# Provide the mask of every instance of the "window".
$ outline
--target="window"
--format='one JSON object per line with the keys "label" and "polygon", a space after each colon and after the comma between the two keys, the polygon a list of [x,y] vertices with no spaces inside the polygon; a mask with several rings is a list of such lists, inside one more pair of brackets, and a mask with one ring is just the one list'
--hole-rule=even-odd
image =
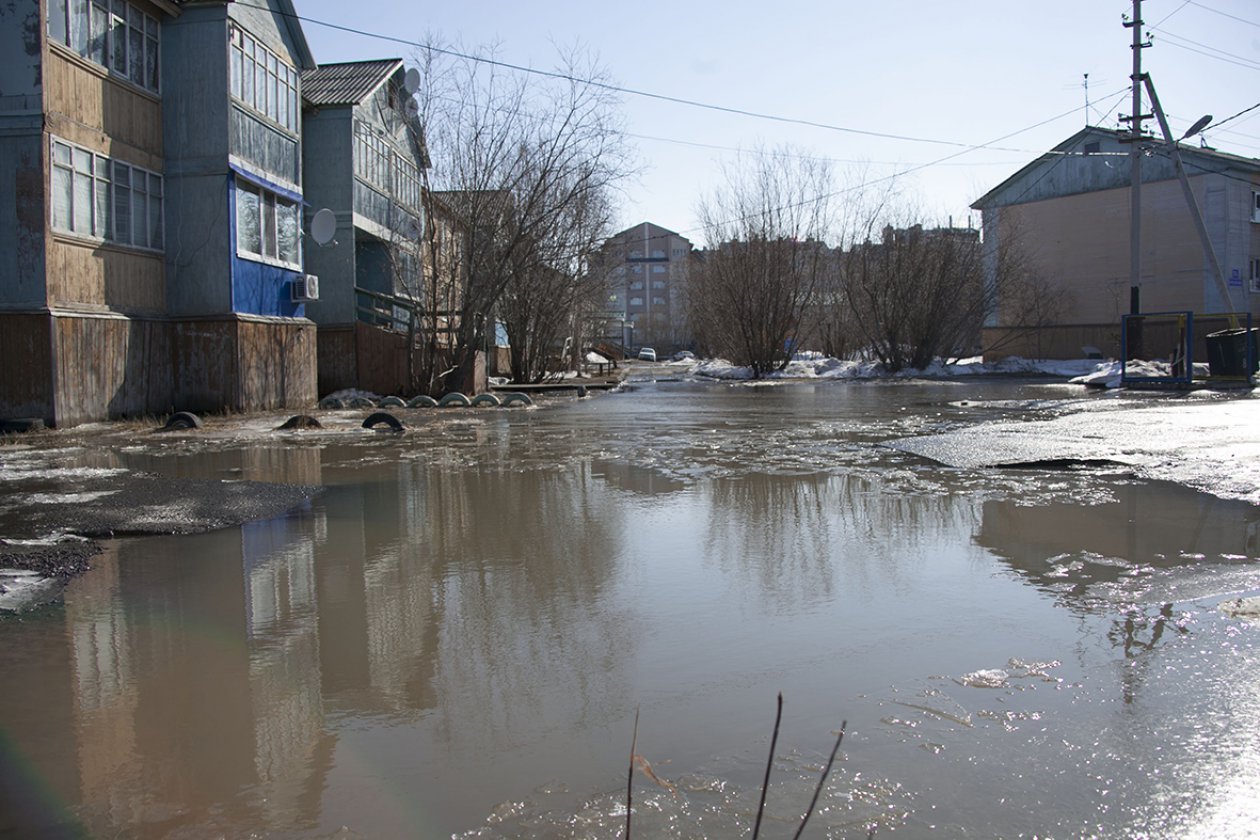
{"label": "window", "polygon": [[630,298],[629,302],[631,306],[641,306],[643,303],[643,298],[641,297],[635,296]]}
{"label": "window", "polygon": [[1260,293],[1260,258],[1253,258],[1249,261],[1250,265],[1250,279],[1249,288],[1252,293]]}
{"label": "window", "polygon": [[662,274],[666,273],[667,269],[666,265],[658,265],[652,265],[652,273],[657,274]]}
{"label": "window", "polygon": [[145,249],[160,250],[163,246],[163,180],[160,175],[89,151],[53,138],[51,142],[52,160],[52,225],[55,230]]}
{"label": "window", "polygon": [[74,51],[84,58],[135,84],[155,93],[159,91],[159,21],[125,0],[49,0],[47,30],[50,39]]}
{"label": "window", "polygon": [[654,306],[663,306],[666,302],[664,298],[657,296],[652,297],[652,302]]}
{"label": "window", "polygon": [[299,237],[300,233],[299,205],[270,191],[238,179],[236,183],[236,218],[238,254],[279,263],[296,268],[300,267]]}
{"label": "window", "polygon": [[681,248],[675,248],[671,251],[674,258],[679,258],[685,256],[685,249]]}
{"label": "window", "polygon": [[653,289],[663,289],[666,287],[666,283],[661,280],[655,280],[653,283]]}
{"label": "window", "polygon": [[636,290],[642,290],[644,285],[642,281],[634,281],[631,285],[631,289]]}
{"label": "window", "polygon": [[234,24],[229,35],[230,92],[234,98],[291,132],[296,132],[299,117],[297,72],[275,53]]}
{"label": "window", "polygon": [[1260,191],[1253,191],[1253,209],[1252,222],[1260,222]]}
{"label": "window", "polygon": [[642,265],[634,265],[630,267],[633,274],[643,274],[643,269]]}
{"label": "window", "polygon": [[651,259],[664,259],[666,255],[664,250],[655,249],[651,251]]}

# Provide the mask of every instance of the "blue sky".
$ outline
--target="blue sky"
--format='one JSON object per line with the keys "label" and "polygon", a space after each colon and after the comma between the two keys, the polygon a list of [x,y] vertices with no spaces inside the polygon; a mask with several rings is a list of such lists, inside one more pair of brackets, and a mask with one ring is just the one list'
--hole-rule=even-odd
{"label": "blue sky", "polygon": [[[294,0],[310,45],[319,62],[414,55],[406,44],[341,32],[318,21],[419,42],[434,34],[471,52],[492,44],[503,61],[546,69],[556,67],[557,47],[581,46],[595,54],[617,84],[633,89],[832,126],[846,131],[787,124],[626,95],[621,102],[645,172],[626,187],[622,227],[648,219],[702,242],[696,219],[696,200],[720,180],[721,165],[740,150],[789,143],[809,154],[833,160],[841,187],[862,170],[868,179],[894,175],[963,151],[961,155],[896,178],[898,193],[929,222],[966,224],[970,203],[1039,153],[1071,135],[1086,122],[1083,74],[1089,73],[1090,123],[1114,127],[1129,108],[1130,36],[1120,17],[1132,9],[1128,0],[1069,0],[1048,4],[1025,0],[780,2],[669,3],[649,0],[614,7],[568,0],[541,0],[532,3],[460,2],[421,4],[399,0]],[[1142,59],[1178,132],[1207,112],[1221,120],[1260,102],[1260,3],[1255,0],[1144,0],[1143,17],[1155,43]],[[1212,146],[1233,153],[1260,158],[1260,108],[1206,133]]]}

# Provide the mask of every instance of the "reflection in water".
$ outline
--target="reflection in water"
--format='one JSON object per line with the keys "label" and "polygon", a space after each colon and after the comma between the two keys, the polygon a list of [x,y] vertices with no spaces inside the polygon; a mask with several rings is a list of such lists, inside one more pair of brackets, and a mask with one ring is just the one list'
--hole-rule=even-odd
{"label": "reflection in water", "polygon": [[679,793],[640,782],[635,837],[747,835],[756,804],[775,692],[787,698],[770,818],[792,825],[807,802],[838,721],[850,721],[842,755],[811,824],[819,836],[864,836],[870,824],[919,835],[1052,835],[1235,834],[1255,823],[1260,750],[1254,736],[1260,657],[1252,630],[1215,614],[1213,598],[1258,585],[1255,510],[1164,485],[1127,483],[1109,476],[961,475],[863,447],[872,440],[943,422],[935,408],[997,386],[915,386],[912,404],[895,388],[721,388],[705,403],[691,386],[576,402],[567,410],[446,415],[403,436],[313,437],[218,448],[193,441],[75,456],[105,467],[327,485],[327,492],[293,515],[199,536],[118,541],[68,592],[65,606],[0,625],[0,837],[48,834],[53,823],[97,836],[478,836],[612,836],[623,826],[624,767],[636,709],[644,712],[638,748]]}
{"label": "reflection in water", "polygon": [[976,539],[979,544],[991,548],[1033,583],[1065,597],[1076,608],[1089,608],[1099,597],[1114,602],[1151,594],[1146,576],[1152,571],[1243,561],[1260,555],[1256,539],[1260,511],[1246,503],[1219,499],[1181,487],[1159,483],[1117,483],[1110,487],[1111,501],[1095,504],[1052,502],[1031,507],[1015,499],[988,500],[983,504],[983,522]]}

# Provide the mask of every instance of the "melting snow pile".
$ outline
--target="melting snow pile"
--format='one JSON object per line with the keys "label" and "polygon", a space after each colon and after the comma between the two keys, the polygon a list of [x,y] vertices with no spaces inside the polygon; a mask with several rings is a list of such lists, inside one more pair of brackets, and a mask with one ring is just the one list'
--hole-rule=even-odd
{"label": "melting snow pile", "polygon": [[[879,361],[843,360],[810,351],[796,354],[784,370],[767,374],[768,379],[846,379],[851,380],[885,378],[891,376],[898,378],[949,378],[968,376],[1014,374],[1077,377],[1094,374],[1108,365],[1092,360],[1034,360],[1012,357],[993,363],[985,363],[978,357],[948,363],[938,360],[923,370],[907,369],[891,375]],[[734,365],[723,358],[698,362],[690,369],[694,375],[721,380],[748,380],[754,378],[752,368]]]}

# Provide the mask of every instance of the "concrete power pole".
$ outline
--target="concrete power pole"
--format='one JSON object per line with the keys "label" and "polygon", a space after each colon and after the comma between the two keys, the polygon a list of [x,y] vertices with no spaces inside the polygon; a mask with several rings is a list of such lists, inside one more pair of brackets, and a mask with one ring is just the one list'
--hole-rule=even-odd
{"label": "concrete power pole", "polygon": [[1142,93],[1145,77],[1142,71],[1142,50],[1151,45],[1143,41],[1141,5],[1142,0],[1133,0],[1133,19],[1124,22],[1124,27],[1132,29],[1132,114],[1120,120],[1130,122],[1129,136],[1123,141],[1130,143],[1131,192],[1130,273],[1130,312],[1135,314],[1140,311],[1141,254],[1141,164],[1143,152],[1140,144],[1144,134],[1142,124],[1153,115],[1142,111]]}

